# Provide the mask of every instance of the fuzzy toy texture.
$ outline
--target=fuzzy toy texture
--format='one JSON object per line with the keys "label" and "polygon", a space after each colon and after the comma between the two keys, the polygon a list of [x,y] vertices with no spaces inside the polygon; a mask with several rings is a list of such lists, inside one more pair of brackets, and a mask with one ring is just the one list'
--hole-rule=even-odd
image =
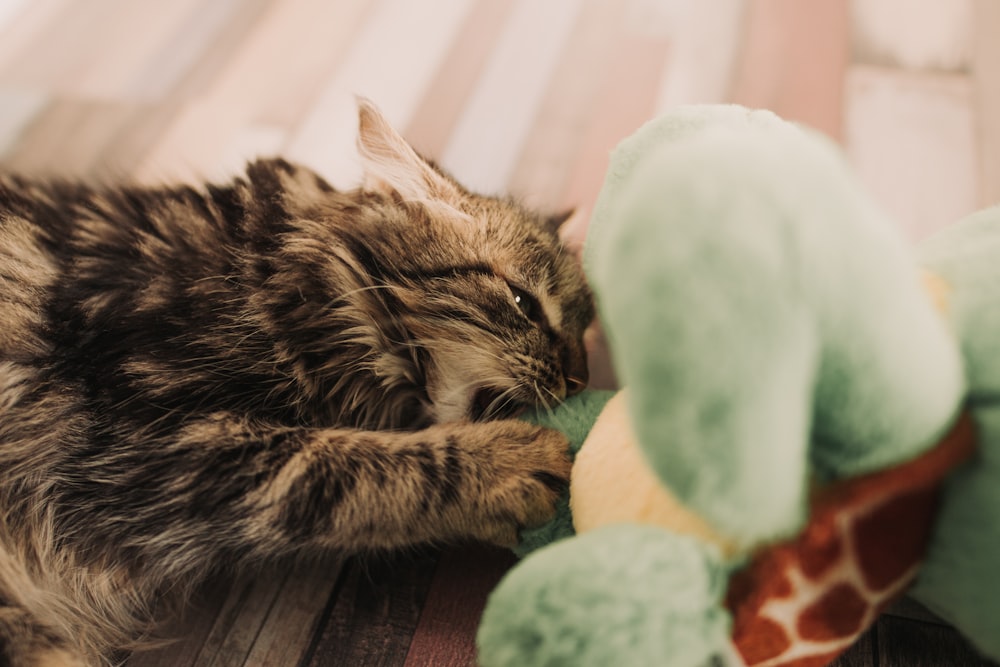
{"label": "fuzzy toy texture", "polygon": [[790,535],[803,523],[807,475],[831,477],[864,473],[909,458],[935,442],[954,416],[962,388],[961,365],[951,337],[921,290],[919,273],[904,245],[858,186],[840,154],[824,138],[784,122],[768,112],[727,107],[689,108],[644,126],[614,151],[610,174],[596,206],[585,256],[618,375],[633,394],[630,406],[636,433],[654,469],[682,500],[724,532],[747,544]]}
{"label": "fuzzy toy texture", "polygon": [[1000,206],[977,213],[927,239],[919,249],[921,264],[944,280],[951,326],[960,338],[969,386],[967,401],[979,432],[979,458],[950,479],[927,557],[913,590],[914,596],[956,626],[994,660],[1000,660],[1000,476]]}
{"label": "fuzzy toy texture", "polygon": [[[478,641],[480,665],[545,665],[553,667],[607,667],[611,665],[650,666],[665,664],[663,656],[672,656],[672,664],[696,667],[711,665],[710,658],[726,650],[730,622],[720,603],[725,591],[726,572],[718,552],[698,540],[646,526],[622,525],[610,526],[547,546],[524,561],[504,580],[504,595],[494,596],[483,617]],[[629,596],[608,596],[609,585],[629,591]]]}
{"label": "fuzzy toy texture", "polygon": [[[755,663],[733,651],[731,619],[720,600],[759,550],[808,538],[828,565],[843,542],[824,542],[827,530],[806,523],[812,488],[878,490],[882,478],[900,485],[900,496],[879,499],[890,533],[901,511],[926,544],[940,478],[966,457],[975,429],[980,455],[951,476],[915,593],[995,659],[1000,657],[1000,579],[993,573],[1000,561],[1000,280],[1000,208],[980,213],[924,244],[918,259],[936,276],[945,317],[924,290],[925,276],[915,254],[866,196],[833,143],[767,113],[731,106],[682,107],[642,127],[615,150],[591,223],[584,255],[617,374],[627,388],[627,400],[608,402],[584,448],[572,481],[573,508],[621,503],[588,527],[594,530],[540,549],[513,570],[490,599],[478,637],[483,667],[628,664],[685,666]],[[654,497],[628,468],[644,464],[672,498],[710,529],[680,532],[657,518],[629,493]],[[560,406],[546,423],[593,423],[599,403]],[[632,451],[619,457],[604,425],[621,418],[627,413]],[[810,664],[847,647],[851,634],[834,636],[801,664],[785,657],[774,665]],[[565,512],[558,531],[539,532],[532,548],[569,534]],[[933,472],[915,487],[905,479],[915,467]],[[892,552],[875,531],[874,554]],[[870,610],[856,616],[859,631],[874,618]],[[854,507],[859,531],[866,521],[863,503]],[[822,576],[836,587],[836,572],[825,565]],[[955,421],[964,405],[972,420]],[[821,601],[836,612],[836,596]],[[905,502],[921,498],[911,512]]]}

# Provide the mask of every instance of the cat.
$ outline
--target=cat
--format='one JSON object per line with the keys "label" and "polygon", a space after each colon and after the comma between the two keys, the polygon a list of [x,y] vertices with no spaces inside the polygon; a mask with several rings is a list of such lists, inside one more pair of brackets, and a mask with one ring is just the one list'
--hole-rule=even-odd
{"label": "cat", "polygon": [[362,185],[337,191],[310,169],[279,159],[258,159],[229,184],[194,187],[99,186],[4,175],[0,181],[0,665],[110,665],[148,631],[152,606],[166,590],[186,590],[220,566],[239,568],[303,553],[355,553],[468,538],[513,545],[519,529],[548,519],[569,476],[567,442],[560,433],[513,418],[523,407],[554,404],[588,384],[583,333],[595,313],[579,262],[558,241],[560,218],[530,211],[511,199],[474,194],[412,148],[368,100],[359,100],[358,149],[366,169]]}

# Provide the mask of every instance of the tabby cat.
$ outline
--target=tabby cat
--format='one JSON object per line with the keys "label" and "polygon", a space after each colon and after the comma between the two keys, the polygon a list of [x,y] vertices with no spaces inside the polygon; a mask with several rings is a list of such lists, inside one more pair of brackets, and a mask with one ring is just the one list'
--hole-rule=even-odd
{"label": "tabby cat", "polygon": [[310,170],[279,160],[258,160],[230,184],[186,187],[95,186],[0,176],[0,665],[110,665],[146,631],[152,605],[164,592],[187,588],[220,566],[241,567],[295,554],[332,550],[348,553],[467,538],[512,544],[520,527],[548,519],[570,472],[563,435],[512,418],[524,406],[553,403],[581,389],[588,380],[582,335],[594,312],[578,263],[559,244],[556,220],[528,211],[511,200],[473,194],[414,151],[368,101],[359,101],[359,147],[367,171],[361,188],[338,192]]}

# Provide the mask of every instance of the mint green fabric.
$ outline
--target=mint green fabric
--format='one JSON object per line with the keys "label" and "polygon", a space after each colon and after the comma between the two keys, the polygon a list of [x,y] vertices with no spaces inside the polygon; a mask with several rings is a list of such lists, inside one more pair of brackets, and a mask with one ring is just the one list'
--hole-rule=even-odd
{"label": "mint green fabric", "polygon": [[986,654],[1000,661],[1000,503],[1000,206],[979,212],[923,242],[919,252],[923,265],[944,278],[951,288],[949,294],[951,325],[961,340],[969,386],[967,402],[978,430],[979,457],[949,481],[926,562],[921,569],[913,592],[915,597],[954,624]]}
{"label": "mint green fabric", "polygon": [[713,664],[709,661],[727,646],[731,620],[721,604],[728,576],[716,551],[698,540],[646,526],[620,525],[609,526],[542,548],[509,573],[489,599],[477,638],[480,665],[488,666],[533,667],[588,667],[681,665],[691,667]]}
{"label": "mint green fabric", "polygon": [[703,114],[689,107],[646,125],[617,148],[591,223],[585,256],[618,376],[630,390],[630,411],[639,440],[652,466],[680,498],[725,533],[747,543],[789,535],[801,527],[810,472],[826,477],[860,474],[914,457],[938,439],[955,416],[964,385],[957,347],[924,294],[911,252],[858,186],[836,148],[824,139],[765,113],[751,113],[738,107],[711,107]]}

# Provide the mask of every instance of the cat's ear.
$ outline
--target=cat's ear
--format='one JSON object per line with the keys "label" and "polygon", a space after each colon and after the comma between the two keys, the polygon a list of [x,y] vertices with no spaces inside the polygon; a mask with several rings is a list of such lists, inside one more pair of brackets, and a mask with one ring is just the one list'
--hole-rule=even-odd
{"label": "cat's ear", "polygon": [[573,207],[564,211],[546,216],[543,221],[546,228],[558,235],[564,226],[574,215],[576,210]]}
{"label": "cat's ear", "polygon": [[395,191],[405,200],[421,201],[434,200],[456,204],[461,196],[457,187],[445,176],[436,170],[413,149],[388,122],[374,104],[366,98],[359,97],[357,101],[359,114],[358,149],[364,165],[364,189],[389,193]]}

